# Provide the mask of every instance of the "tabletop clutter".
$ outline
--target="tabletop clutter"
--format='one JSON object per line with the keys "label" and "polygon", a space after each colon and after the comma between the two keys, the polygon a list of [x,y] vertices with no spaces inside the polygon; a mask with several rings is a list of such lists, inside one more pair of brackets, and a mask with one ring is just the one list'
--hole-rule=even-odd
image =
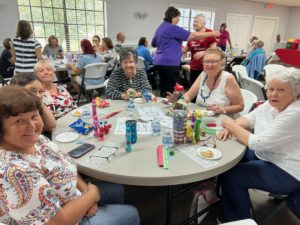
{"label": "tabletop clutter", "polygon": [[[212,119],[202,118],[207,115],[205,110],[198,109],[189,111],[188,106],[183,99],[184,88],[178,84],[174,87],[174,95],[176,99],[176,102],[168,105],[172,109],[168,111],[168,115],[172,117],[171,121],[172,129],[166,129],[161,134],[162,116],[163,112],[159,113],[160,108],[154,106],[150,107],[138,107],[138,112],[144,114],[146,118],[151,114],[149,109],[152,108],[152,116],[157,118],[150,118],[149,121],[142,121],[145,123],[151,123],[152,135],[155,136],[162,135],[162,144],[157,146],[157,161],[158,165],[168,170],[168,161],[174,154],[174,146],[180,145],[186,143],[198,144],[203,136],[203,139],[206,134],[212,137],[216,135],[216,122]],[[86,122],[80,118],[68,126],[81,134],[86,135],[93,131],[94,138],[99,138],[100,142],[105,140],[105,135],[109,133],[112,125],[107,122],[109,118],[121,112],[123,110],[114,111],[105,116],[99,118],[97,112],[97,107],[101,108],[110,106],[109,102],[98,97],[91,100],[92,102],[91,113],[89,108],[78,112],[82,113],[82,117],[90,116],[93,122],[91,123]],[[133,93],[129,93],[129,100],[127,106],[129,116],[126,118],[125,125],[123,124],[125,131],[125,148],[128,153],[133,150],[133,146],[138,140],[137,120],[134,116],[136,106]],[[143,100],[146,102],[153,101],[157,102],[158,100],[154,95],[146,91],[142,93]],[[208,150],[202,154],[208,158],[213,157],[213,152]],[[140,115],[142,119],[144,115]]]}

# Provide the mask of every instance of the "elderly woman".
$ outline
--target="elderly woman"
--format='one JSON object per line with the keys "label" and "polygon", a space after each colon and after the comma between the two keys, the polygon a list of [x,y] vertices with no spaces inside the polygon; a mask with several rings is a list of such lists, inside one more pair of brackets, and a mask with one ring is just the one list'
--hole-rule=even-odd
{"label": "elderly woman", "polygon": [[[86,39],[82,39],[80,43],[83,54],[79,56],[79,57],[78,61],[76,65],[69,63],[66,64],[67,67],[72,70],[72,71],[75,76],[72,76],[72,84],[74,88],[79,95],[80,91],[80,86],[82,82],[83,73],[84,69],[85,66],[94,63],[100,63],[101,59],[101,57],[97,54],[96,53],[90,41]],[[98,84],[102,82],[102,79],[85,79],[86,82],[90,84]]]}
{"label": "elderly woman", "polygon": [[33,31],[31,26],[29,22],[24,20],[20,20],[17,26],[16,36],[12,41],[12,61],[15,62],[15,73],[29,72],[33,72],[34,70],[34,66],[38,60],[42,60],[42,52],[41,54],[42,47],[38,40],[32,38],[33,34]]}
{"label": "elderly woman", "polygon": [[180,11],[176,8],[171,6],[166,10],[165,15],[164,21],[157,29],[151,43],[152,47],[157,47],[157,51],[154,60],[154,64],[157,70],[160,77],[161,94],[162,98],[166,96],[166,92],[172,92],[175,84],[179,79],[180,75],[180,68],[182,52],[181,47],[183,41],[188,41],[213,36],[219,36],[219,31],[207,32],[190,32],[176,25],[179,21],[180,15]]}
{"label": "elderly woman", "polygon": [[0,216],[0,222],[7,224],[76,224],[80,222],[81,225],[139,225],[139,220],[138,213],[134,207],[127,205],[108,205],[100,206],[99,211],[97,204],[101,197],[98,187],[90,183],[87,183],[77,175],[77,169],[75,164],[70,157],[59,151],[57,145],[40,135],[43,128],[43,123],[40,114],[43,111],[40,99],[34,94],[23,88],[8,86],[0,89],[0,159],[1,165],[0,172],[3,176],[0,180],[0,192],[3,193],[1,197],[0,205],[2,212]]}
{"label": "elderly woman", "polygon": [[44,47],[43,51],[43,55],[46,55],[47,57],[51,57],[49,56],[56,58],[56,57],[61,58],[63,58],[63,50],[62,46],[58,44],[58,38],[56,36],[52,35],[48,37],[48,44]]}
{"label": "elderly woman", "polygon": [[73,98],[64,85],[57,84],[52,82],[55,72],[54,67],[48,61],[42,60],[35,65],[34,69],[35,73],[39,78],[42,82],[44,90],[43,97],[43,102],[56,118],[58,118],[66,114],[76,108],[77,106]]}
{"label": "elderly woman", "polygon": [[[192,40],[188,41],[187,45],[184,49],[184,52],[190,51],[191,53],[190,68],[190,75],[191,81],[190,79],[191,84],[193,84],[203,70],[203,56],[206,49],[216,47],[216,38],[214,37],[207,37],[205,38],[196,40]],[[212,30],[205,28],[206,21],[206,17],[202,14],[198,14],[194,17],[193,26],[195,31],[198,32],[212,32]]]}
{"label": "elderly woman", "polygon": [[101,60],[103,62],[108,63],[107,76],[108,77],[110,76],[112,71],[114,67],[117,62],[117,54],[114,50],[114,46],[111,39],[106,37],[104,38],[102,38],[101,46],[102,46]]}
{"label": "elderly woman", "polygon": [[[15,75],[10,82],[10,85],[16,86],[23,87],[33,93],[43,102],[43,98],[44,90],[42,82],[38,77],[33,74],[35,73],[20,73],[16,75]],[[44,127],[44,131],[50,131],[54,128],[56,127],[56,122],[55,118],[52,113],[47,107],[45,104],[42,104],[42,113],[40,114],[43,121]]]}
{"label": "elderly woman", "polygon": [[146,72],[149,71],[151,63],[152,65],[153,63],[153,59],[151,55],[150,50],[148,48],[148,41],[146,37],[142,37],[139,39],[138,46],[136,49],[138,56],[142,57],[144,58],[144,62],[146,70]]}
{"label": "elderly woman", "polygon": [[116,99],[121,99],[125,100],[129,99],[129,94],[133,93],[135,97],[141,97],[143,91],[151,92],[152,90],[146,75],[145,71],[137,68],[137,59],[138,57],[136,51],[132,48],[123,48],[120,53],[120,63],[121,67],[114,70],[109,80],[107,87],[106,94],[107,98]]}
{"label": "elderly woman", "polygon": [[261,54],[265,55],[266,54],[264,49],[263,48],[264,44],[263,41],[259,40],[254,40],[253,43],[253,51],[247,55],[246,59],[242,62],[242,65],[247,65],[254,57],[255,56]]}
{"label": "elderly woman", "polygon": [[[249,147],[243,161],[226,173],[222,175],[220,180],[222,188],[222,202],[223,214],[221,219],[225,221],[230,221],[250,218],[250,210],[251,206],[248,189],[253,188],[281,195],[288,195],[300,187],[300,166],[299,168],[300,156],[299,152],[300,146],[300,139],[299,132],[300,122],[299,118],[300,110],[300,72],[292,68],[287,68],[276,71],[272,74],[268,74],[266,78],[266,84],[268,101],[250,113],[234,121],[228,118],[224,119],[223,124],[224,129],[217,137],[224,140],[232,135],[240,142]],[[253,128],[255,133],[250,133]]]}
{"label": "elderly woman", "polygon": [[[240,89],[233,75],[223,70],[223,66],[225,55],[219,48],[210,48],[204,53],[203,60],[204,71],[200,74],[190,89],[183,95],[186,102],[189,102],[196,97],[196,104],[209,107],[207,108],[213,111],[217,114],[225,114],[232,115],[239,112],[243,111],[244,104]],[[172,94],[168,93],[170,99],[172,99]]]}

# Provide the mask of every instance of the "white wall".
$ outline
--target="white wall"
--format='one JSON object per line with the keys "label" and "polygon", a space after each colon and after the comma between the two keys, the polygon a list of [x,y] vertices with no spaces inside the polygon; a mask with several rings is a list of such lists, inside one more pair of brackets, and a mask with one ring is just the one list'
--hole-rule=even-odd
{"label": "white wall", "polygon": [[[281,34],[283,40],[285,39],[287,26],[292,23],[297,24],[300,16],[298,16],[300,9],[295,10],[288,7],[273,5],[272,9],[265,8],[263,3],[250,2],[242,0],[176,0],[107,0],[107,14],[108,36],[115,40],[116,33],[120,31],[124,31],[127,37],[126,43],[137,44],[139,37],[144,36],[150,39],[152,38],[156,28],[162,21],[165,11],[171,2],[172,3],[187,4],[215,8],[216,10],[215,29],[218,29],[220,24],[226,20],[227,13],[249,14],[254,15],[274,17],[279,17],[280,19],[278,30],[278,34]],[[19,19],[19,17],[16,0],[0,0],[0,41],[7,37],[12,37],[15,35],[16,25]],[[133,14],[137,11],[148,12],[148,17],[144,20],[137,20]],[[292,18],[294,21],[289,21],[289,14],[291,10],[294,12]]]}
{"label": "white wall", "polygon": [[300,38],[300,7],[292,7],[290,11],[290,15],[289,20],[287,26],[286,38]]}

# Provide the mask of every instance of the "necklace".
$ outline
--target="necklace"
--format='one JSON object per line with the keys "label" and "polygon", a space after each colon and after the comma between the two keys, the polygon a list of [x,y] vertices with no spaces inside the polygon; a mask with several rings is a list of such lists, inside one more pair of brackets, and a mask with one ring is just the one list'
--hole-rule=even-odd
{"label": "necklace", "polygon": [[204,104],[209,97],[210,97],[212,92],[215,87],[215,85],[222,72],[222,69],[217,76],[214,81],[213,86],[210,90],[207,96],[203,96],[203,91],[202,87],[203,87],[208,77],[207,73],[206,76],[204,80],[203,81],[200,93],[202,100],[203,98]]}

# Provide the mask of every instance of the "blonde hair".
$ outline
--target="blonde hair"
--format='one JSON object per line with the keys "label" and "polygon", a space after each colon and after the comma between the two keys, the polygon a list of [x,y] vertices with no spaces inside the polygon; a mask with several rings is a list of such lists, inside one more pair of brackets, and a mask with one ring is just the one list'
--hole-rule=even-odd
{"label": "blonde hair", "polygon": [[203,57],[205,57],[205,55],[211,54],[215,54],[219,56],[220,58],[220,60],[224,60],[226,57],[225,53],[219,48],[208,48],[205,52]]}
{"label": "blonde hair", "polygon": [[54,73],[55,69],[54,66],[49,62],[45,60],[41,60],[37,62],[34,67],[34,72],[37,77],[38,75],[38,74],[41,69],[42,68],[46,67],[51,68],[51,69]]}

